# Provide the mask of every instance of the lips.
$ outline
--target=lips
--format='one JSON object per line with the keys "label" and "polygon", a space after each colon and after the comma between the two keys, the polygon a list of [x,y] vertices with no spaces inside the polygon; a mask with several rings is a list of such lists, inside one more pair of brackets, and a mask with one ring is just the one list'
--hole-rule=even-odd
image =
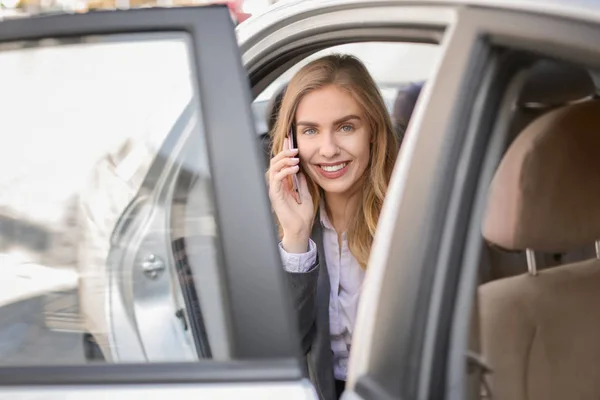
{"label": "lips", "polygon": [[348,167],[351,162],[345,161],[344,162],[324,164],[318,164],[316,168],[320,175],[328,179],[335,179],[340,177],[344,175],[348,171]]}

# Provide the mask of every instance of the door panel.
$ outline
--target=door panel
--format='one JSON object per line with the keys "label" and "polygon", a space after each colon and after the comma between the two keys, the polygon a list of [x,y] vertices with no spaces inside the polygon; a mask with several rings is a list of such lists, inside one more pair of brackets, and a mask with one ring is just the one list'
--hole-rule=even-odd
{"label": "door panel", "polygon": [[[0,173],[5,188],[0,199],[0,229],[3,259],[15,263],[16,280],[26,264],[34,279],[58,281],[20,294],[32,303],[23,304],[17,294],[7,299],[11,312],[0,305],[0,351],[12,351],[0,367],[0,385],[0,394],[14,398],[42,392],[61,398],[74,395],[74,389],[91,396],[100,384],[118,393],[141,394],[149,385],[197,391],[203,397],[229,395],[230,383],[261,383],[253,389],[267,397],[263,390],[280,390],[293,398],[306,398],[311,390],[303,379],[297,358],[299,351],[266,191],[258,182],[264,182],[250,107],[250,94],[227,7],[208,7],[184,9],[157,9],[49,16],[1,22],[0,33],[0,68],[6,90],[0,99],[5,115],[0,136],[4,165]],[[62,308],[54,310],[53,328],[48,326],[46,305],[38,306],[50,297],[75,309],[72,325],[66,333]],[[22,317],[37,334],[15,344]],[[30,225],[41,231],[46,242],[23,247],[35,237]],[[221,386],[201,391],[217,381]],[[69,223],[57,218],[64,213]]]}

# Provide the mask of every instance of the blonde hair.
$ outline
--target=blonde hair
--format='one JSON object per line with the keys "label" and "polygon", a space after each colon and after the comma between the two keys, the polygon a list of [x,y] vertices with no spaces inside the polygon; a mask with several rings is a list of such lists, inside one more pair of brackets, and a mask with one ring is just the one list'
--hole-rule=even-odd
{"label": "blonde hair", "polygon": [[[366,267],[383,202],[398,151],[398,139],[393,133],[391,120],[383,99],[376,84],[363,64],[355,57],[348,55],[330,55],[311,62],[302,68],[290,81],[284,95],[277,120],[271,132],[273,156],[282,151],[284,140],[295,121],[298,105],[304,96],[311,92],[327,86],[332,85],[347,91],[361,107],[367,120],[372,137],[369,165],[365,173],[362,195],[362,202],[348,226],[347,235],[349,250],[364,270]],[[322,192],[318,185],[306,174],[307,183],[314,203],[315,216],[321,201]]]}

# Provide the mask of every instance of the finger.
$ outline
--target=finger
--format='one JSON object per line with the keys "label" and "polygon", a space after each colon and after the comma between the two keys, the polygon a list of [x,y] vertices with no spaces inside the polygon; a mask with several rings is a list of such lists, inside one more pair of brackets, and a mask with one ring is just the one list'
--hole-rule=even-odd
{"label": "finger", "polygon": [[[286,188],[291,192],[297,204],[301,204],[302,200],[299,193],[299,187],[297,187],[294,183],[294,178],[297,178],[298,173],[297,173],[290,176],[285,180],[286,184]],[[298,184],[299,186],[299,181]]]}
{"label": "finger", "polygon": [[292,187],[289,177],[294,174],[299,170],[299,165],[291,166],[282,169],[276,173],[273,173],[272,178],[269,185],[270,192],[274,194],[279,194],[284,190],[287,192],[292,192]]}
{"label": "finger", "polygon": [[293,191],[293,195],[295,200],[297,203],[297,204],[301,204],[302,202],[301,198],[299,193],[295,191]]}
{"label": "finger", "polygon": [[271,166],[276,163],[280,160],[284,158],[293,157],[297,155],[298,153],[298,149],[293,149],[291,150],[283,148],[285,149],[283,150],[274,156],[270,161],[270,166]]}
{"label": "finger", "polygon": [[281,188],[282,182],[288,177],[292,176],[292,175],[297,173],[299,169],[299,165],[294,165],[296,166],[292,166],[281,169],[279,172],[274,175],[273,183],[277,185],[280,189]]}
{"label": "finger", "polygon": [[299,164],[299,159],[297,158],[291,157],[287,157],[282,159],[272,166],[271,168],[275,174],[279,172],[281,170],[286,167],[297,165]]}
{"label": "finger", "polygon": [[281,192],[282,188],[282,181],[280,180],[275,179],[276,174],[271,170],[270,169],[269,189],[269,193],[272,194],[277,194]]}
{"label": "finger", "polygon": [[274,178],[275,180],[275,175],[281,171],[282,169],[296,165],[299,165],[300,162],[298,158],[285,158],[281,160],[276,164],[269,169],[269,179],[271,182]]}
{"label": "finger", "polygon": [[302,202],[303,201],[308,201],[312,198],[311,197],[306,177],[303,173],[298,173],[298,178],[300,187],[299,188],[299,192],[298,194]]}

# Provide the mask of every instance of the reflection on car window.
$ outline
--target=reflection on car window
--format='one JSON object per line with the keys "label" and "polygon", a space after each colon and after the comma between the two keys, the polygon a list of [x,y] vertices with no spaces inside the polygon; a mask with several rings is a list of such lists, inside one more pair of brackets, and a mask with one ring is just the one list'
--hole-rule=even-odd
{"label": "reflection on car window", "polygon": [[[177,253],[186,234],[185,218],[193,218],[194,234],[204,237],[205,248],[195,250],[194,257],[202,256],[207,265],[215,265],[215,232],[207,154],[199,126],[187,37],[179,34],[82,38],[78,43],[43,42],[0,47],[0,107],[3,111],[0,120],[0,238],[0,365],[66,364],[96,362],[190,361],[212,356],[207,334],[199,307],[200,295],[186,290],[185,254]],[[192,192],[194,196],[194,213],[185,212]]]}

